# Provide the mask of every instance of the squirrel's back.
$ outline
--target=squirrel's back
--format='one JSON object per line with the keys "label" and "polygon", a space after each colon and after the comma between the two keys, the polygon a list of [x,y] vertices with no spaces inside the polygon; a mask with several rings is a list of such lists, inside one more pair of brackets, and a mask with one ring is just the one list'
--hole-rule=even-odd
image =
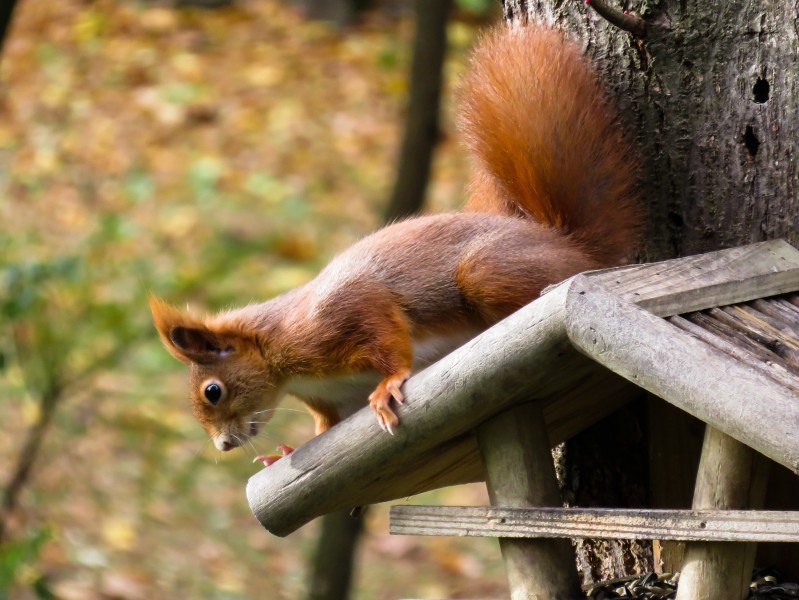
{"label": "squirrel's back", "polygon": [[501,26],[485,34],[473,53],[470,69],[461,86],[460,127],[467,145],[476,160],[467,209],[527,217],[563,231],[599,264],[618,265],[635,247],[640,220],[636,191],[638,160],[621,127],[616,112],[594,70],[581,51],[559,31],[531,24],[527,26]]}

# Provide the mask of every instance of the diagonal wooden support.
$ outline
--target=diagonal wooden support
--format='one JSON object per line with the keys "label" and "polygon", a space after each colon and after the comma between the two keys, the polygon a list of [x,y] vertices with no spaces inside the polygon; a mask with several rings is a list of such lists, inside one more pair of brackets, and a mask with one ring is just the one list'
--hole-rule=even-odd
{"label": "diagonal wooden support", "polygon": [[[492,505],[518,507],[561,506],[561,500],[556,478],[545,421],[540,403],[528,403],[511,409],[492,418],[478,428],[477,435],[486,475],[486,484]],[[530,539],[500,538],[500,544],[509,582],[512,600],[569,600],[581,596],[571,543],[566,539]]]}

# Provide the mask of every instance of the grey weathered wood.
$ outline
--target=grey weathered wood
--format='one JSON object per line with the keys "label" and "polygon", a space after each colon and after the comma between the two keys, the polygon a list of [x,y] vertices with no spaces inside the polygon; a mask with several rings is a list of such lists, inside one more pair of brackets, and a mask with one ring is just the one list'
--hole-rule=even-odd
{"label": "grey weathered wood", "polygon": [[665,321],[603,290],[585,277],[577,276],[572,287],[574,292],[568,296],[566,311],[569,316],[567,330],[573,344],[593,359],[638,385],[755,449],[799,474],[799,438],[796,434],[796,426],[799,421],[799,401],[794,393],[744,364],[720,352]]}
{"label": "grey weathered wood", "polygon": [[751,302],[751,306],[759,311],[771,325],[778,329],[782,334],[799,340],[799,312],[791,305],[787,303],[781,298],[774,298],[776,299],[764,300],[758,299]]}
{"label": "grey weathered wood", "polygon": [[586,275],[605,286],[623,299],[636,304],[659,316],[668,316],[752,300],[799,289],[799,251],[783,240],[774,240],[715,252],[654,263],[621,267],[591,273]]}
{"label": "grey weathered wood", "polygon": [[[712,427],[707,427],[697,477],[693,503],[693,509],[740,509],[761,507],[765,496],[769,462],[750,448]],[[677,600],[742,600],[748,596],[756,547],[754,543],[696,542],[687,544],[677,596]]]}
{"label": "grey weathered wood", "polygon": [[764,319],[764,315],[752,307],[745,305],[740,306],[726,306],[717,310],[727,315],[735,322],[751,337],[757,340],[762,344],[773,347],[775,352],[786,361],[793,364],[799,364],[799,342],[772,325]]}
{"label": "grey weathered wood", "polygon": [[[485,422],[477,430],[478,441],[485,468],[487,488],[491,504],[517,507],[560,506],[561,502],[546,426],[541,405],[537,403],[528,403],[508,410]],[[567,540],[499,538],[500,546],[513,600],[543,599],[569,600],[581,594],[571,545]]]}
{"label": "grey weathered wood", "polygon": [[799,512],[737,510],[615,509],[488,507],[471,507],[396,505],[390,508],[390,533],[400,535],[460,536],[483,537],[535,537],[625,539],[642,539],[746,542],[769,541],[793,543],[799,542]]}
{"label": "grey weathered wood", "polygon": [[[754,369],[799,394],[799,380],[786,371],[779,356],[775,355],[767,356],[758,349],[743,340],[734,338],[727,332],[714,331],[701,326],[693,321],[706,324],[711,320],[703,316],[697,317],[693,320],[688,320],[679,316],[669,317],[669,322],[699,339],[721,350],[732,357],[747,363]],[[775,368],[774,364],[779,366]]]}

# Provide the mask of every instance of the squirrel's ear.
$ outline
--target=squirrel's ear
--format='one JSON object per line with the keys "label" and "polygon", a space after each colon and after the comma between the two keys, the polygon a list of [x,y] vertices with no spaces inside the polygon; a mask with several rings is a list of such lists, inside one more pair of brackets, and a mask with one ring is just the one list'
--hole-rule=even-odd
{"label": "squirrel's ear", "polygon": [[188,312],[180,310],[151,295],[149,302],[155,326],[167,350],[177,359],[188,364],[192,363],[207,364],[216,361],[232,352],[233,348],[213,332],[197,317]]}

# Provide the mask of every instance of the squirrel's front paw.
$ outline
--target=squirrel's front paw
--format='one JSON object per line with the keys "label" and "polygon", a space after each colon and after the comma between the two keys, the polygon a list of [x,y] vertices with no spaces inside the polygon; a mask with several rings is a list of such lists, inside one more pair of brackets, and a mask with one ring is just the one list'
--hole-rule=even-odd
{"label": "squirrel's front paw", "polygon": [[280,459],[294,451],[294,448],[291,447],[284,444],[281,444],[276,447],[280,454],[258,455],[253,459],[253,463],[259,461],[263,462],[265,468],[276,462]]}
{"label": "squirrel's front paw", "polygon": [[393,435],[393,428],[399,424],[399,420],[397,416],[390,406],[390,402],[392,397],[401,405],[404,401],[404,397],[401,391],[401,387],[410,375],[410,371],[404,370],[388,377],[381,381],[375,390],[369,397],[369,402],[372,409],[376,414],[380,427],[385,431]]}

